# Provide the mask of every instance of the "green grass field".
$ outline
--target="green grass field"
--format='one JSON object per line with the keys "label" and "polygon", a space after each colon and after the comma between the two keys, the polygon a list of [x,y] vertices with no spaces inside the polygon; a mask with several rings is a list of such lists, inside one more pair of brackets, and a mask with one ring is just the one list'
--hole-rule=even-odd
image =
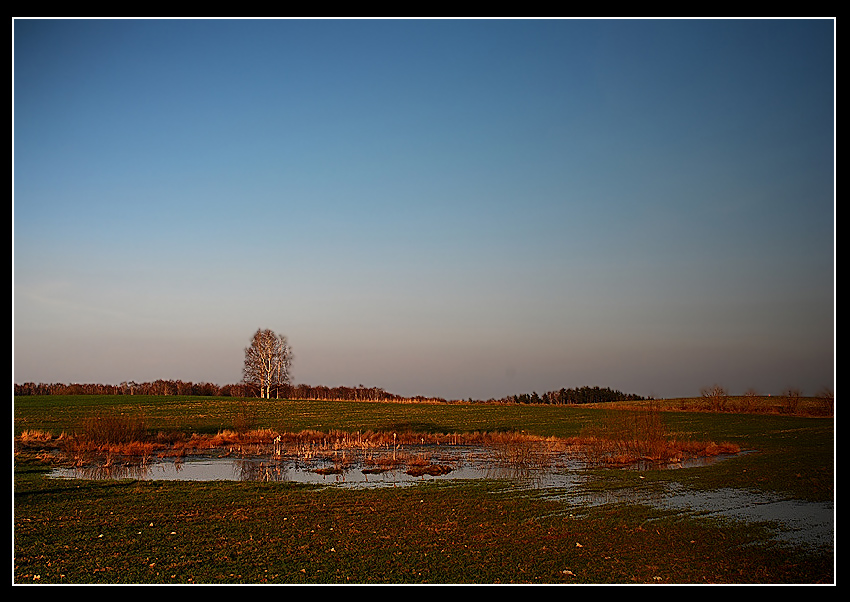
{"label": "green grass field", "polygon": [[[14,583],[834,583],[834,550],[781,546],[769,538],[764,525],[688,516],[633,503],[574,509],[551,495],[493,481],[453,482],[371,490],[345,490],[284,483],[54,480],[45,476],[50,467],[31,455],[17,454],[14,463]],[[526,432],[543,436],[570,437],[605,419],[608,408],[465,404],[458,405],[247,400],[213,397],[16,397],[14,411],[15,435],[27,431],[74,432],[89,415],[106,412],[141,417],[150,432],[176,430],[211,434],[240,424],[283,432],[316,431]],[[755,452],[696,469],[657,471],[595,470],[585,487],[598,490],[650,489],[674,482],[691,490],[730,488],[776,494],[801,501],[834,501],[834,420],[783,415],[664,411],[667,430],[677,436],[733,442]]]}

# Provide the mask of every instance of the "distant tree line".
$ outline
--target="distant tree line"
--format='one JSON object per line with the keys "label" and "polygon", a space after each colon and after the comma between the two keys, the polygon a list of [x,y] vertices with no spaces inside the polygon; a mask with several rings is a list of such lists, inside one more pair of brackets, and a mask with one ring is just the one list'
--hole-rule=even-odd
{"label": "distant tree line", "polygon": [[[101,384],[26,383],[14,385],[14,394],[18,396],[37,395],[145,395],[166,396],[170,395],[193,396],[260,397],[260,392],[257,387],[244,383],[221,385],[206,382],[194,383],[190,381],[159,379],[151,382],[126,381],[117,385]],[[389,401],[419,403],[457,403],[463,400],[448,400],[438,397],[420,396],[406,397],[388,392],[379,387],[368,387],[361,384],[355,387],[347,386],[332,387],[319,385],[295,384],[282,384],[272,390],[269,395],[273,398],[325,401]],[[499,399],[488,399],[485,403],[516,404],[551,404],[556,405],[581,404],[644,399],[640,396],[606,388],[594,387],[582,387],[575,389],[564,389],[543,393],[512,395]]]}
{"label": "distant tree line", "polygon": [[[138,383],[130,380],[117,385],[88,383],[89,384],[38,383],[28,382],[14,385],[14,394],[19,396],[36,395],[156,395],[252,397],[259,397],[261,393],[259,388],[253,385],[244,383],[221,385],[206,382],[194,383],[190,381],[159,379],[155,381]],[[343,386],[332,387],[301,384],[282,384],[272,388],[271,392],[265,394],[275,398],[326,401],[338,400],[345,401],[399,401],[422,402],[445,402],[445,399],[425,396],[405,397],[388,392],[379,387],[367,387],[361,384],[355,387]]]}
{"label": "distant tree line", "polygon": [[249,396],[250,392],[244,384],[226,385],[221,386],[213,383],[196,383],[179,380],[169,380],[159,379],[154,381],[138,383],[133,381],[126,381],[117,385],[90,383],[38,383],[28,382],[14,385],[14,395],[155,395],[162,396],[167,395],[196,396]]}
{"label": "distant tree line", "polygon": [[536,393],[509,396],[504,400],[509,403],[530,404],[546,404],[559,405],[599,403],[619,401],[638,401],[646,398],[635,394],[627,394],[620,391],[595,386],[572,389],[562,388],[556,391],[547,392],[540,395]]}
{"label": "distant tree line", "polygon": [[346,401],[398,401],[421,402],[445,402],[446,399],[422,396],[406,397],[391,393],[379,387],[367,387],[361,384],[356,387],[341,386],[333,387],[318,385],[299,384],[290,386],[287,397],[294,399],[325,401],[341,400]]}

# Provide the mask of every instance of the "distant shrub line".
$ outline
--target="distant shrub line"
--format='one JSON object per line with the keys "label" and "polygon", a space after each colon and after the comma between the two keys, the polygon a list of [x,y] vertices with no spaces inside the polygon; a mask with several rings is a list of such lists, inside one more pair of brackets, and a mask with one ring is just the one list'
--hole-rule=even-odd
{"label": "distant shrub line", "polygon": [[[258,397],[258,392],[252,387],[243,383],[223,385],[205,382],[197,383],[178,380],[161,380],[139,383],[130,381],[116,385],[104,384],[26,383],[13,385],[15,396],[76,395],[142,395],[165,396],[173,395],[186,396]],[[386,401],[436,403],[456,403],[464,400],[447,400],[442,398],[425,396],[405,397],[388,392],[378,387],[348,387],[342,386],[334,387],[300,384],[296,385],[283,385],[272,392],[272,398],[326,401]],[[618,401],[642,401],[644,397],[611,389],[595,387],[563,388],[540,395],[536,392],[529,394],[510,395],[500,399],[474,400],[470,398],[468,402],[520,404],[544,404],[561,405],[598,403]]]}

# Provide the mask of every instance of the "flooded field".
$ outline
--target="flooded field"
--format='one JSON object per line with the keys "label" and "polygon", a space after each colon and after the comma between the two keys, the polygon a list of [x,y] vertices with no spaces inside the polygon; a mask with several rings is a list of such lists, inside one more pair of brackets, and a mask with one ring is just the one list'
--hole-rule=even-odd
{"label": "flooded field", "polygon": [[608,504],[639,504],[677,513],[683,516],[712,518],[745,522],[771,523],[771,529],[774,539],[780,542],[817,548],[830,548],[834,546],[835,525],[833,504],[787,499],[769,493],[729,488],[710,490],[690,490],[677,483],[666,483],[660,491],[649,493],[628,490],[587,493],[572,491],[552,492],[560,499],[576,510],[584,507]]}
{"label": "flooded field", "polygon": [[403,453],[389,450],[365,455],[343,451],[306,457],[295,455],[277,457],[273,454],[263,454],[240,457],[221,457],[203,455],[181,459],[152,459],[145,461],[87,465],[54,469],[50,476],[57,478],[167,480],[201,481],[222,480],[288,482],[358,488],[408,485],[427,480],[486,479],[511,479],[533,487],[568,486],[583,464],[566,454],[527,451],[522,459],[504,457],[503,452],[482,447],[455,446],[436,450],[433,446],[407,447]]}
{"label": "flooded field", "polygon": [[[50,477],[66,479],[119,479],[209,481],[217,480],[287,482],[354,488],[411,486],[421,482],[472,479],[507,479],[520,488],[543,490],[544,494],[554,496],[575,510],[607,504],[642,504],[687,515],[755,522],[769,521],[775,524],[775,536],[778,541],[815,546],[832,546],[834,542],[834,514],[832,504],[819,504],[783,499],[769,494],[729,489],[693,492],[674,482],[667,484],[659,491],[647,493],[630,489],[592,493],[581,486],[588,478],[585,463],[568,453],[539,449],[513,450],[459,446],[448,448],[408,447],[403,453],[392,450],[366,456],[339,450],[329,454],[309,456],[263,454],[238,457],[220,457],[209,455],[170,459],[160,458],[137,462],[113,462],[108,464],[55,468]],[[723,455],[652,468],[686,469],[724,460]],[[634,465],[623,469],[640,470],[649,466]]]}
{"label": "flooded field", "polygon": [[[354,487],[396,486],[431,480],[484,479],[507,479],[538,488],[565,487],[571,485],[587,465],[578,455],[563,448],[532,442],[525,444],[482,446],[459,445],[443,446],[425,445],[364,451],[349,449],[300,453],[277,453],[267,450],[239,454],[235,456],[212,453],[173,458],[115,459],[55,469],[50,476],[58,478],[167,480],[200,481],[220,480],[289,482]],[[658,468],[672,469],[699,466],[721,460],[725,455],[694,458],[664,465],[638,463],[627,467],[631,469]]]}

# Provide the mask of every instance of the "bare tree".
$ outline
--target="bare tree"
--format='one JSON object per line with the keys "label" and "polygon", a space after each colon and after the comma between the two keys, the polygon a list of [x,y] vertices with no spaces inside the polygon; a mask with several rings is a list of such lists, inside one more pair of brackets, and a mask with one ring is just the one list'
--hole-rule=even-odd
{"label": "bare tree", "polygon": [[279,397],[280,387],[290,384],[290,369],[293,357],[291,348],[285,336],[276,334],[271,330],[258,329],[252,338],[250,346],[245,349],[245,360],[243,370],[243,382],[253,388],[259,389],[260,398],[271,398],[273,389]]}
{"label": "bare tree", "polygon": [[782,394],[784,399],[787,413],[795,414],[799,406],[800,400],[802,394],[799,388],[789,387]]}
{"label": "bare tree", "polygon": [[728,400],[728,392],[722,386],[715,384],[710,387],[706,387],[701,390],[702,395],[710,404],[711,409],[717,411],[724,411]]}
{"label": "bare tree", "polygon": [[745,391],[744,396],[744,402],[743,407],[744,411],[749,411],[755,406],[758,396],[758,392],[754,388],[750,388]]}
{"label": "bare tree", "polygon": [[818,391],[817,397],[820,401],[826,413],[831,414],[834,412],[834,394],[832,390],[828,387],[824,387]]}

